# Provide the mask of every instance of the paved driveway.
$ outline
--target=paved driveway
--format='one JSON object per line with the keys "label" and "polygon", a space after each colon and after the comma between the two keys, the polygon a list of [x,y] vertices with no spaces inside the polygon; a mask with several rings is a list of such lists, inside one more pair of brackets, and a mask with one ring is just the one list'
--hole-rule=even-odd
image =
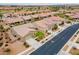
{"label": "paved driveway", "polygon": [[25,41],[34,48],[36,49],[37,48],[42,44],[38,42],[33,38],[30,38]]}

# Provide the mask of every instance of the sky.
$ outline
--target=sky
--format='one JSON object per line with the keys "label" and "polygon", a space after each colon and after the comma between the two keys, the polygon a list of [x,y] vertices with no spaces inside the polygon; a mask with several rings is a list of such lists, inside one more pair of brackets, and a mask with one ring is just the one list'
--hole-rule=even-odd
{"label": "sky", "polygon": [[61,4],[62,5],[64,3],[0,3],[0,5],[60,5]]}
{"label": "sky", "polygon": [[76,3],[0,3],[0,5],[59,5],[70,4],[74,5]]}
{"label": "sky", "polygon": [[21,3],[58,3],[56,4],[61,3],[75,3],[79,4],[79,0],[0,0],[0,3],[18,3],[16,2]]}

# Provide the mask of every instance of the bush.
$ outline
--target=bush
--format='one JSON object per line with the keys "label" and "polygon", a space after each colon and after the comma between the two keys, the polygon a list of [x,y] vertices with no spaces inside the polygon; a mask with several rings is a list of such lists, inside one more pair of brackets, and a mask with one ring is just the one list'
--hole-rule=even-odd
{"label": "bush", "polygon": [[71,21],[67,21],[66,23],[71,23]]}
{"label": "bush", "polygon": [[52,29],[53,30],[54,30],[58,29],[58,25],[56,23]]}
{"label": "bush", "polygon": [[29,46],[25,41],[23,44],[26,48],[29,47]]}
{"label": "bush", "polygon": [[64,21],[63,21],[58,25],[64,25]]}
{"label": "bush", "polygon": [[12,51],[8,48],[7,48],[3,51],[6,52],[10,52]]}
{"label": "bush", "polygon": [[79,41],[75,42],[78,43],[79,43]]}
{"label": "bush", "polygon": [[0,43],[0,48],[3,44],[4,43]]}

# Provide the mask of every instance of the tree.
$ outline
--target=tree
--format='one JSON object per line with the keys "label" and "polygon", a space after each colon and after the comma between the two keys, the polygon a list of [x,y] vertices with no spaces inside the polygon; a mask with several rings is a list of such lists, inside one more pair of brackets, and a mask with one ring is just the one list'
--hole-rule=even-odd
{"label": "tree", "polygon": [[65,15],[62,13],[58,13],[54,14],[54,16],[58,16],[62,18],[65,18]]}
{"label": "tree", "polygon": [[20,7],[19,9],[18,7],[16,10],[15,8],[15,13],[17,11],[21,11]]}
{"label": "tree", "polygon": [[57,11],[61,8],[60,7],[56,6],[49,6],[51,7],[47,7],[52,11]]}

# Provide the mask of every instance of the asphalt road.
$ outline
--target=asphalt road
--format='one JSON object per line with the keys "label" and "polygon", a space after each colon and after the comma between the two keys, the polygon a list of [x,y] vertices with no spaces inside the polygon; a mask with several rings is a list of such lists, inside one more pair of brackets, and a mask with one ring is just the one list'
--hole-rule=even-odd
{"label": "asphalt road", "polygon": [[[79,28],[79,24],[75,24],[71,26],[66,29],[53,38],[49,41],[47,42],[42,46],[30,54],[31,55],[56,55],[60,50],[66,43],[71,37],[78,29]],[[55,42],[52,42],[53,41]]]}

